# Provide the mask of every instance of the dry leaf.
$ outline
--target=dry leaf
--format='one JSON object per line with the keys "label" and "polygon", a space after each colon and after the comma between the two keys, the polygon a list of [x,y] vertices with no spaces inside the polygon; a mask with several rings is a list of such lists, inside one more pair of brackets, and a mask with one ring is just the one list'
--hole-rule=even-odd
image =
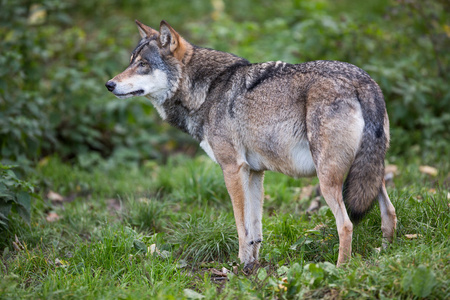
{"label": "dry leaf", "polygon": [[327,227],[328,226],[322,223],[320,224],[319,224],[313,228],[313,230],[317,231],[321,231],[320,230]]}
{"label": "dry leaf", "polygon": [[385,173],[386,175],[390,173],[395,174],[393,175],[398,175],[398,166],[396,165],[390,164],[385,166]]}
{"label": "dry leaf", "polygon": [[49,222],[54,222],[60,219],[61,217],[54,212],[50,212],[46,217],[46,220]]}
{"label": "dry leaf", "polygon": [[142,203],[146,203],[147,204],[151,202],[151,199],[143,197],[141,198],[139,198],[138,201]]}
{"label": "dry leaf", "polygon": [[52,191],[49,191],[47,195],[47,198],[52,201],[55,202],[62,202],[64,201],[64,197],[57,193]]}
{"label": "dry leaf", "polygon": [[316,186],[310,185],[302,188],[301,187],[301,192],[299,198],[301,200],[305,199],[309,199],[311,196]]}
{"label": "dry leaf", "polygon": [[61,262],[57,257],[55,260],[55,266],[58,267],[64,265],[63,262]]}
{"label": "dry leaf", "polygon": [[[448,200],[450,200],[450,192],[448,192],[447,197]],[[450,203],[449,204],[450,206]]]}
{"label": "dry leaf", "polygon": [[285,291],[287,291],[287,287],[280,283],[278,286],[279,289]]}
{"label": "dry leaf", "polygon": [[24,245],[20,242],[16,234],[15,237],[15,241],[13,241],[13,246],[16,251],[21,251],[25,249]]}
{"label": "dry leaf", "polygon": [[436,189],[432,188],[428,190],[429,193],[436,194]]}
{"label": "dry leaf", "polygon": [[227,277],[227,274],[224,272],[218,270],[214,268],[210,269],[211,273],[213,274],[217,277]]}
{"label": "dry leaf", "polygon": [[437,176],[438,174],[438,169],[435,168],[430,166],[419,166],[419,171],[422,173],[432,176]]}
{"label": "dry leaf", "polygon": [[22,250],[16,242],[13,242],[13,246],[15,250],[19,252],[19,251],[23,250],[23,248]]}
{"label": "dry leaf", "polygon": [[238,275],[238,267],[237,266],[233,266],[233,268],[232,269],[234,274],[237,275]]}
{"label": "dry leaf", "polygon": [[156,246],[156,244],[153,244],[149,247],[148,252],[153,255],[155,252],[159,255],[161,254],[159,250]]}
{"label": "dry leaf", "polygon": [[416,239],[422,235],[418,234],[405,234],[405,237],[408,239]]}

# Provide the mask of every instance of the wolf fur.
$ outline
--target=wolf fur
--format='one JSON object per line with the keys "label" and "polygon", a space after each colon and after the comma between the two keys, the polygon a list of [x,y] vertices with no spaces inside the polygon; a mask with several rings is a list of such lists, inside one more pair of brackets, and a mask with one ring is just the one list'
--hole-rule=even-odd
{"label": "wolf fur", "polygon": [[262,235],[263,176],[266,170],[276,171],[295,177],[318,175],[322,194],[335,216],[340,241],[338,266],[350,259],[353,228],[352,220],[362,219],[376,197],[380,203],[383,237],[392,242],[396,225],[395,210],[387,194],[383,179],[385,154],[389,144],[389,124],[383,96],[379,87],[366,72],[351,64],[335,61],[314,61],[295,65],[282,62],[251,63],[247,60],[229,53],[198,47],[187,42],[166,22],[162,20],[159,32],[136,20],[142,39],[132,54],[130,64],[127,69],[106,83],[107,88],[119,98],[125,98],[142,95],[148,97],[164,120],[194,137],[205,151],[222,169],[226,185],[232,201],[239,239],[239,257],[248,269],[257,262]]}

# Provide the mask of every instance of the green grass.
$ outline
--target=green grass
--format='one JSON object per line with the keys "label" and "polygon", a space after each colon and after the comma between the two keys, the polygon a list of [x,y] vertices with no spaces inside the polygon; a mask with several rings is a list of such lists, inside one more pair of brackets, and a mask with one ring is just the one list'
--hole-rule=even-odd
{"label": "green grass", "polygon": [[[255,274],[246,276],[241,272],[229,275],[228,281],[216,281],[210,268],[231,270],[236,267],[241,270],[237,257],[237,238],[231,206],[220,173],[220,168],[205,157],[189,158],[178,156],[166,165],[147,164],[138,168],[105,169],[100,166],[87,170],[66,165],[56,158],[49,158],[40,164],[33,179],[41,188],[43,200],[34,200],[30,227],[19,218],[12,218],[7,234],[2,240],[0,299],[15,298],[93,298],[122,299],[159,298],[176,299],[204,295],[207,299],[266,298],[289,299],[299,297],[320,299],[326,297],[367,298],[396,298],[413,299],[424,296],[430,299],[442,299],[450,297],[450,210],[448,196],[448,167],[445,163],[440,166],[438,177],[420,174],[417,162],[398,161],[399,173],[388,191],[397,211],[399,221],[396,241],[387,249],[379,251],[381,245],[380,214],[377,206],[355,227],[352,260],[347,266],[336,270],[338,239],[333,216],[325,204],[317,213],[310,215],[304,212],[308,199],[299,200],[299,188],[317,183],[315,179],[295,180],[280,174],[268,173],[266,177],[266,195],[263,225],[264,239],[260,254],[261,269]],[[44,197],[49,189],[66,196],[73,195],[72,201],[54,204]],[[61,218],[51,223],[45,219],[51,211]],[[12,245],[15,234],[20,242],[17,249]],[[416,239],[407,239],[404,234],[418,234]],[[158,249],[152,254],[148,251],[152,247]]]}

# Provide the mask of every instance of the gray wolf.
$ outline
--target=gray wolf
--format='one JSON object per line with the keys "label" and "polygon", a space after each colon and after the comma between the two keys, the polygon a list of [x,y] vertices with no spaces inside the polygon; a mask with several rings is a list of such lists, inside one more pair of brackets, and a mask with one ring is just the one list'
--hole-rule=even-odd
{"label": "gray wolf", "polygon": [[196,46],[185,40],[165,21],[161,21],[159,31],[136,21],[142,39],[132,53],[129,67],[106,83],[106,88],[121,99],[137,96],[148,96],[161,117],[169,123],[194,137],[205,151],[222,169],[226,186],[231,198],[239,240],[239,258],[244,264],[244,270],[252,269],[257,263],[260,245],[263,239],[262,230],[263,183],[264,171],[269,170],[295,177],[318,175],[322,195],[335,216],[339,239],[338,266],[348,261],[351,255],[353,224],[365,215],[377,197],[381,212],[383,238],[390,242],[393,238],[397,220],[394,208],[387,194],[384,182],[384,159],[389,143],[389,123],[383,95],[379,87],[367,73],[352,64],[335,61],[315,61],[298,64],[289,64],[281,61],[260,63],[253,63],[232,54]]}

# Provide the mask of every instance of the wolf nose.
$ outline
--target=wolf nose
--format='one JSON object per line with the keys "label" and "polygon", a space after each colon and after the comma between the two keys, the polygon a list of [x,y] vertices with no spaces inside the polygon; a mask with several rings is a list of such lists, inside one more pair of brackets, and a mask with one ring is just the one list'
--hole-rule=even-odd
{"label": "wolf nose", "polygon": [[111,92],[115,89],[116,85],[116,83],[112,81],[108,81],[105,85],[107,89]]}

